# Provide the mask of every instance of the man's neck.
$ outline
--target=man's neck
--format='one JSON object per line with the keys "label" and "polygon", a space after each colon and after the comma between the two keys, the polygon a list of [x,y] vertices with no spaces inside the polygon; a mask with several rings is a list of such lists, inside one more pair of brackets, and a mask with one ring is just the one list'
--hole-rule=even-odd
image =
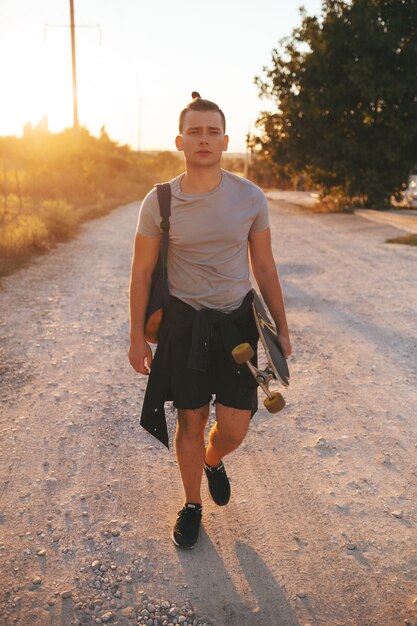
{"label": "man's neck", "polygon": [[221,183],[222,174],[220,166],[210,168],[205,167],[203,168],[198,168],[187,166],[186,172],[181,179],[181,189],[184,193],[193,194],[199,194],[208,192],[216,188]]}

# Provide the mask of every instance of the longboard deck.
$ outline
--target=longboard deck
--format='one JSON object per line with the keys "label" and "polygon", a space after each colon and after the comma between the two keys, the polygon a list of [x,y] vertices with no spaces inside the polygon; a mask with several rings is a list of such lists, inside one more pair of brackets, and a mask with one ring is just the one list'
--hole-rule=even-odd
{"label": "longboard deck", "polygon": [[290,376],[288,366],[279,344],[275,327],[268,315],[259,296],[253,288],[254,299],[252,304],[255,320],[263,347],[264,347],[267,359],[277,379],[281,381],[284,386],[288,386]]}

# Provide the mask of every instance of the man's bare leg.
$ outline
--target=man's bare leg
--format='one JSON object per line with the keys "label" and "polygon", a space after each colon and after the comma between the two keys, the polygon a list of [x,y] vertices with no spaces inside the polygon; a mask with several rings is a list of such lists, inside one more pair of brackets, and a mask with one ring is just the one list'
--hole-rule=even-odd
{"label": "man's bare leg", "polygon": [[204,435],[209,413],[209,404],[197,409],[178,410],[178,420],[175,438],[175,448],[185,493],[185,501],[196,504],[202,504],[200,492],[204,459],[205,445]]}
{"label": "man's bare leg", "polygon": [[236,409],[216,403],[216,422],[211,429],[209,435],[209,443],[205,455],[205,460],[208,465],[213,466],[218,465],[224,456],[230,453],[239,447],[246,435],[249,427],[251,415],[251,410],[244,410]]}

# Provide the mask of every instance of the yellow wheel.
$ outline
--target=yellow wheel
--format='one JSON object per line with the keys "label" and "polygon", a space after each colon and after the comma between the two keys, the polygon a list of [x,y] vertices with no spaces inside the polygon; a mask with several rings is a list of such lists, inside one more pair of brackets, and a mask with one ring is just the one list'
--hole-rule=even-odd
{"label": "yellow wheel", "polygon": [[232,350],[232,354],[233,358],[237,364],[242,364],[251,359],[254,355],[254,351],[249,343],[242,343],[237,346]]}
{"label": "yellow wheel", "polygon": [[271,413],[277,413],[285,407],[286,403],[284,398],[279,392],[275,392],[272,399],[268,398],[270,397],[265,398],[264,403],[265,408]]}

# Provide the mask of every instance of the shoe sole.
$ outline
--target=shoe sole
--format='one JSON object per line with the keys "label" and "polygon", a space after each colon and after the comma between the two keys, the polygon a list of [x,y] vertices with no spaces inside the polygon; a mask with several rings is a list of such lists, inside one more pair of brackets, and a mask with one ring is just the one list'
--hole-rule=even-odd
{"label": "shoe sole", "polygon": [[210,490],[207,491],[209,491],[209,495],[212,501],[218,506],[226,506],[230,501],[230,496],[229,499],[226,501],[228,502],[224,502],[220,503],[215,500],[210,492]]}
{"label": "shoe sole", "polygon": [[172,532],[171,538],[174,544],[178,547],[182,549],[192,549],[197,545],[198,539],[197,540],[193,545],[189,546],[182,545],[176,542],[175,537],[174,539],[174,535]]}

